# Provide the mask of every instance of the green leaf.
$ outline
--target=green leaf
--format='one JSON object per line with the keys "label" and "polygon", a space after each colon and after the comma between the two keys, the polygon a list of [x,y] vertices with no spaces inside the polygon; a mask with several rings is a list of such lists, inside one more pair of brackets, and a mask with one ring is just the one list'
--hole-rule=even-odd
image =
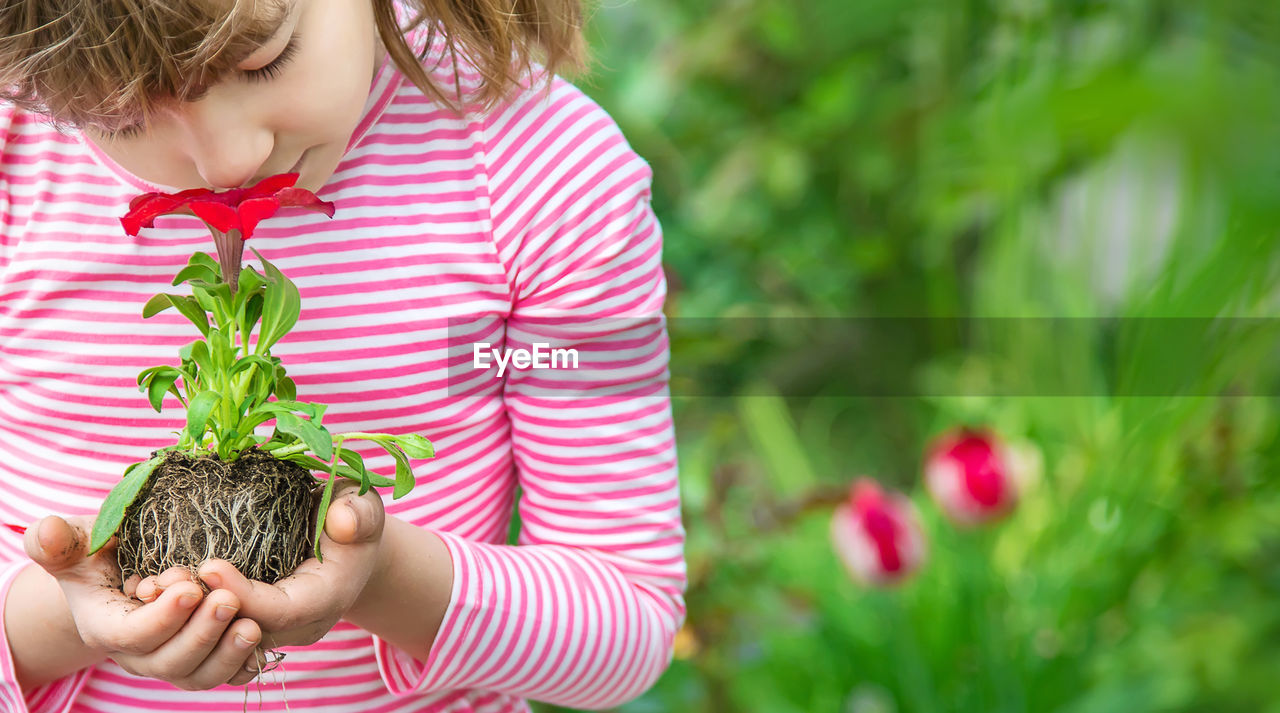
{"label": "green leaf", "polygon": [[224,282],[220,282],[209,287],[210,293],[222,303],[227,309],[227,313],[232,314],[231,309],[233,302],[233,295],[230,288],[230,285]]}
{"label": "green leaf", "polygon": [[137,382],[140,391],[145,391],[147,382],[152,378],[155,373],[170,367],[162,366],[155,366],[146,369],[139,373],[137,378]]}
{"label": "green leaf", "polygon": [[276,413],[288,412],[301,414],[310,418],[313,424],[320,426],[319,419],[327,407],[321,404],[317,404],[280,399],[262,404],[257,409],[264,411]]}
{"label": "green leaf", "polygon": [[144,305],[143,312],[144,318],[148,318],[166,309],[165,302],[174,307],[198,328],[203,335],[208,336],[209,322],[204,309],[192,298],[180,295],[160,294],[153,297]]}
{"label": "green leaf", "polygon": [[397,447],[389,448],[396,460],[397,468],[396,466],[395,486],[393,492],[393,498],[398,499],[411,491],[416,484],[412,470],[407,458],[403,452]]}
{"label": "green leaf", "polygon": [[216,275],[221,279],[221,271],[220,266],[216,260],[208,254],[203,252],[194,252],[189,259],[188,265],[201,265],[211,270]]}
{"label": "green leaf", "polygon": [[281,377],[276,383],[275,393],[279,398],[287,400],[292,400],[296,398],[296,386],[292,379],[287,377]]}
{"label": "green leaf", "polygon": [[215,372],[208,344],[204,341],[197,341],[191,345],[191,360],[195,362],[201,371],[205,372],[207,378],[211,378]]}
{"label": "green leaf", "polygon": [[255,375],[252,386],[252,394],[254,403],[259,405],[265,402],[271,395],[274,390],[275,385],[272,376],[272,372],[266,372]]}
{"label": "green leaf", "polygon": [[191,438],[198,443],[205,430],[210,414],[221,400],[222,396],[216,391],[204,391],[193,397],[188,405],[187,416],[187,425],[186,429]]}
{"label": "green leaf", "polygon": [[271,374],[274,370],[274,365],[270,359],[259,355],[251,354],[235,361],[232,365],[229,371],[229,375],[234,375],[253,366],[257,366],[262,373]]}
{"label": "green leaf", "polygon": [[300,295],[296,286],[282,272],[253,249],[254,254],[261,260],[268,285],[266,286],[261,328],[256,349],[260,353],[264,353],[290,331],[297,321],[300,311]]}
{"label": "green leaf", "polygon": [[320,549],[320,539],[323,533],[325,521],[329,507],[331,503],[335,482],[337,478],[335,471],[335,464],[329,464],[330,474],[320,500],[317,516],[317,521],[315,529],[315,540],[314,545],[315,555],[318,561],[322,562],[322,555]]}
{"label": "green leaf", "polygon": [[208,285],[193,285],[193,296],[196,303],[204,312],[211,313],[215,311],[215,307],[216,299]]}
{"label": "green leaf", "polygon": [[245,334],[244,339],[248,340],[248,335],[252,333],[254,329],[261,317],[264,303],[264,297],[260,294],[255,294],[249,297],[244,308],[243,327]]}
{"label": "green leaf", "polygon": [[327,462],[333,459],[333,447],[332,436],[324,429],[302,419],[290,412],[280,412],[276,419],[277,429],[282,432],[299,438],[314,453],[323,461]]}
{"label": "green leaf", "polygon": [[171,393],[181,400],[181,395],[174,386],[177,380],[181,375],[180,371],[172,367],[161,367],[160,371],[155,372],[149,379],[147,386],[148,400],[156,412],[161,412],[163,399],[165,393]]}
{"label": "green leaf", "polygon": [[198,280],[209,283],[214,283],[218,281],[218,276],[216,272],[205,265],[195,264],[190,264],[178,272],[175,276],[171,284],[176,286],[190,280]]}
{"label": "green leaf", "polygon": [[164,451],[144,462],[131,464],[125,471],[123,478],[110,492],[104,501],[92,528],[89,554],[92,555],[102,548],[116,533],[123,519],[125,511],[134,501],[156,467],[163,459]]}
{"label": "green leaf", "polygon": [[156,294],[149,299],[144,305],[142,314],[144,318],[149,318],[172,306],[172,302],[169,300],[170,295],[164,294]]}
{"label": "green leaf", "polygon": [[209,342],[212,352],[214,368],[220,373],[230,368],[236,360],[235,352],[230,339],[230,334],[224,335],[221,330],[214,328],[210,330]]}
{"label": "green leaf", "polygon": [[394,457],[396,463],[395,486],[393,496],[396,500],[411,491],[415,485],[415,481],[411,465],[406,454],[401,448],[390,441],[390,437],[385,438],[375,438],[370,440],[376,443]]}
{"label": "green leaf", "polygon": [[402,448],[409,457],[420,459],[431,458],[435,456],[433,444],[425,438],[416,434],[407,434],[409,435],[392,436],[393,440]]}
{"label": "green leaf", "polygon": [[242,268],[238,285],[238,292],[245,294],[252,294],[266,284],[261,275],[251,267],[246,265]]}
{"label": "green leaf", "polygon": [[361,475],[360,480],[361,486],[359,491],[359,495],[363,495],[368,491],[371,486],[371,480],[368,476],[368,470],[361,455],[357,452],[346,448],[339,448],[339,457],[355,471]]}
{"label": "green leaf", "polygon": [[[298,464],[312,471],[327,471],[331,464],[320,461],[312,456],[304,454],[291,454],[283,459]],[[368,471],[370,483],[374,487],[391,487],[395,482],[391,479],[372,471]],[[361,481],[361,475],[350,467],[340,463],[336,468],[336,473],[340,476],[355,481]]]}

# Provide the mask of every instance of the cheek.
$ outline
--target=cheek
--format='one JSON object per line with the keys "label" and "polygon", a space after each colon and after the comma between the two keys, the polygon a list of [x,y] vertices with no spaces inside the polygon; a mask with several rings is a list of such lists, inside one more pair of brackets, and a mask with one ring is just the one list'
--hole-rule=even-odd
{"label": "cheek", "polygon": [[370,89],[370,83],[364,63],[358,63],[360,72],[349,63],[335,63],[327,67],[316,65],[298,73],[297,82],[291,82],[289,88],[273,96],[272,100],[279,102],[277,113],[282,124],[298,131],[339,134],[353,130],[360,117]]}
{"label": "cheek", "polygon": [[353,130],[362,112],[370,86],[368,76],[363,76],[348,63],[318,61],[297,68],[267,94],[267,100],[275,104],[272,113],[277,127],[287,132],[308,134],[317,137],[338,135]]}
{"label": "cheek", "polygon": [[[350,134],[358,121],[368,96],[373,70],[372,60],[375,44],[372,18],[359,15],[351,5],[330,2],[314,8],[317,15],[309,28],[303,28],[303,46],[295,63],[271,93],[271,101],[278,102],[276,114],[280,126],[297,131],[335,136]],[[367,6],[363,12],[372,12]]]}

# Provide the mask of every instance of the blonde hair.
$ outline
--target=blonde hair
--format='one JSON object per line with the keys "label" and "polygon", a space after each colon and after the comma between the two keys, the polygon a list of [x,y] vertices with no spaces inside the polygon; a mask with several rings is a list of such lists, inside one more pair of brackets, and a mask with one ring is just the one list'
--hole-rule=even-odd
{"label": "blonde hair", "polygon": [[[164,104],[197,100],[224,75],[235,72],[237,64],[268,39],[289,6],[288,0],[9,0],[0,7],[0,98],[49,117],[57,125],[110,127],[145,120]],[[406,77],[428,95],[457,110],[464,108],[458,73],[463,65],[480,75],[479,87],[464,100],[487,108],[496,105],[530,75],[534,61],[542,63],[550,74],[581,70],[586,63],[581,0],[402,0],[414,16],[407,27],[399,27],[393,0],[370,0],[378,33],[391,58]],[[441,42],[446,49],[441,61],[451,64],[455,79],[446,88],[430,77],[404,35],[420,25],[428,28],[427,48]]]}

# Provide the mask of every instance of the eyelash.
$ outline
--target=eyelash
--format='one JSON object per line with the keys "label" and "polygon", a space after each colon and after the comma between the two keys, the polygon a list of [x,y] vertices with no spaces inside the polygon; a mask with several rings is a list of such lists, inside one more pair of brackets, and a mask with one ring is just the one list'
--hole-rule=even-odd
{"label": "eyelash", "polygon": [[245,77],[251,81],[268,81],[275,78],[287,63],[295,57],[298,51],[298,37],[295,33],[290,39],[283,50],[271,63],[258,69],[245,72]]}
{"label": "eyelash", "polygon": [[[279,55],[270,63],[258,69],[243,72],[243,77],[252,82],[266,82],[276,78],[288,62],[294,58],[298,51],[298,36],[294,34]],[[142,133],[145,127],[140,124],[120,128],[110,133],[110,137],[114,140],[119,140],[132,138]]]}

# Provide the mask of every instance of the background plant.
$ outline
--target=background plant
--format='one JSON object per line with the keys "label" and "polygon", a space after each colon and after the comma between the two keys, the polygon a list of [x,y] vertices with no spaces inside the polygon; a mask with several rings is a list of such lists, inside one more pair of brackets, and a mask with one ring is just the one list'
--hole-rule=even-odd
{"label": "background plant", "polygon": [[[677,640],[677,660],[653,690],[624,711],[1278,711],[1269,672],[1280,669],[1280,499],[1275,344],[1280,106],[1280,8],[1253,2],[902,2],[655,0],[602,7],[592,20],[599,69],[588,87],[655,170],[654,204],[664,227],[670,277],[673,378],[690,573],[689,624]],[[1041,449],[1043,472],[1007,522],[966,534],[945,525],[920,483],[923,449],[930,437],[960,422],[988,424]],[[914,495],[931,542],[930,562],[919,577],[895,592],[865,592],[843,577],[827,543],[829,509],[863,472]],[[812,343],[813,316],[930,318],[878,341]],[[763,342],[726,325],[732,316],[768,317],[780,329]],[[694,334],[694,319],[717,320]]]}

